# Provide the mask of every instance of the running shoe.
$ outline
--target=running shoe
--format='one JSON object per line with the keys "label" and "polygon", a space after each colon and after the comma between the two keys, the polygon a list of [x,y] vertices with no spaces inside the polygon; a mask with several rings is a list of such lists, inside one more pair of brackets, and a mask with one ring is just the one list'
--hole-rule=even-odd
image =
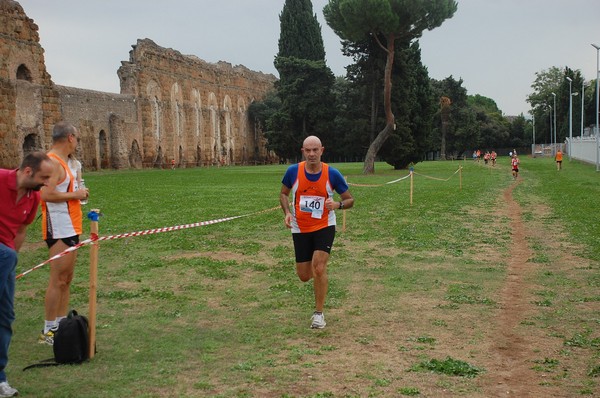
{"label": "running shoe", "polygon": [[322,313],[315,312],[312,316],[311,320],[312,320],[311,328],[314,329],[323,329],[326,325],[324,314]]}
{"label": "running shoe", "polygon": [[48,331],[49,332],[43,333],[43,329],[39,336],[38,341],[39,344],[45,344],[50,345],[52,346],[54,342],[54,336],[58,328],[53,328]]}

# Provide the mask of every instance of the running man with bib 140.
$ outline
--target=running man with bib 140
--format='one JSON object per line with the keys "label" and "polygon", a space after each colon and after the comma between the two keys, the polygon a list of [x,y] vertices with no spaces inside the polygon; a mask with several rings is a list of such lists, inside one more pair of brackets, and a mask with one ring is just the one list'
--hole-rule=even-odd
{"label": "running man with bib 140", "polygon": [[[306,282],[313,278],[315,301],[315,310],[312,316],[311,328],[318,329],[324,328],[326,324],[323,312],[328,287],[327,264],[335,236],[336,218],[334,210],[351,208],[354,202],[344,178],[338,170],[320,161],[324,150],[319,138],[315,136],[309,136],[304,140],[302,150],[305,160],[288,168],[283,178],[280,196],[280,204],[285,216],[284,221],[286,226],[291,229],[294,244],[296,263],[296,273],[301,281]],[[334,191],[340,195],[341,201],[333,201]],[[290,193],[292,202],[290,208]]]}

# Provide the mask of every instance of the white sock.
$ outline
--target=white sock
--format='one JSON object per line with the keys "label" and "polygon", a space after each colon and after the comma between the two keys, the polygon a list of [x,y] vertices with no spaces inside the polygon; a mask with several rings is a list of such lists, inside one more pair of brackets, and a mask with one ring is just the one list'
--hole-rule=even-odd
{"label": "white sock", "polygon": [[45,334],[51,329],[57,326],[58,325],[56,320],[52,320],[52,321],[45,320],[44,330],[43,333]]}

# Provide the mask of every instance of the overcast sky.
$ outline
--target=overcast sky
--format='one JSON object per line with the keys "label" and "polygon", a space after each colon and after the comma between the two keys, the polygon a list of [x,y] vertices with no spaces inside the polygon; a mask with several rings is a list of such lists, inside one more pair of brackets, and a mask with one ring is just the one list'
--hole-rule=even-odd
{"label": "overcast sky", "polygon": [[[159,45],[212,62],[225,61],[278,76],[272,62],[278,50],[279,18],[284,0],[171,0],[167,1],[135,0],[19,0],[26,13],[39,26],[40,40],[45,52],[46,67],[56,84],[116,93],[120,91],[117,71],[121,62],[128,60],[131,47],[139,38],[150,38]],[[586,80],[596,79],[596,51],[590,43],[600,44],[600,0],[458,0],[458,10],[453,17],[432,31],[426,31],[421,39],[422,61],[429,71],[430,77],[440,80],[452,75],[457,80],[462,78],[469,95],[479,94],[493,99],[505,115],[526,114],[530,108],[526,100],[536,73],[554,66],[581,70]],[[345,75],[345,67],[352,61],[341,54],[339,40],[323,19],[322,10],[328,0],[312,0],[313,8],[321,24],[328,65],[336,75]]]}

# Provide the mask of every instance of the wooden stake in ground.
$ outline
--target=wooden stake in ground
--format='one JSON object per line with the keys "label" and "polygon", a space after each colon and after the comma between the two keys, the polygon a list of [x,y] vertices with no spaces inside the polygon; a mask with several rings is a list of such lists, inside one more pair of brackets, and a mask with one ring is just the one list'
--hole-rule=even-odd
{"label": "wooden stake in ground", "polygon": [[[346,209],[344,209],[342,210],[343,214],[343,219],[342,228],[342,232],[345,232],[346,230]],[[346,181],[347,183],[347,177],[344,177],[344,178]]]}
{"label": "wooden stake in ground", "polygon": [[459,166],[459,190],[462,191],[462,166],[463,165]]}
{"label": "wooden stake in ground", "polygon": [[410,172],[410,204],[412,207],[413,201],[413,181],[414,171],[414,167],[411,167],[409,168]]}
{"label": "wooden stake in ground", "polygon": [[[95,356],[96,328],[96,311],[97,289],[97,277],[98,255],[99,245],[98,247],[98,242],[93,242],[90,249],[90,277],[89,300],[89,312],[88,316],[89,336],[89,358],[91,359]],[[93,209],[88,213],[88,217],[90,220],[90,232],[92,238],[98,238],[98,220],[100,213],[100,209]]]}

